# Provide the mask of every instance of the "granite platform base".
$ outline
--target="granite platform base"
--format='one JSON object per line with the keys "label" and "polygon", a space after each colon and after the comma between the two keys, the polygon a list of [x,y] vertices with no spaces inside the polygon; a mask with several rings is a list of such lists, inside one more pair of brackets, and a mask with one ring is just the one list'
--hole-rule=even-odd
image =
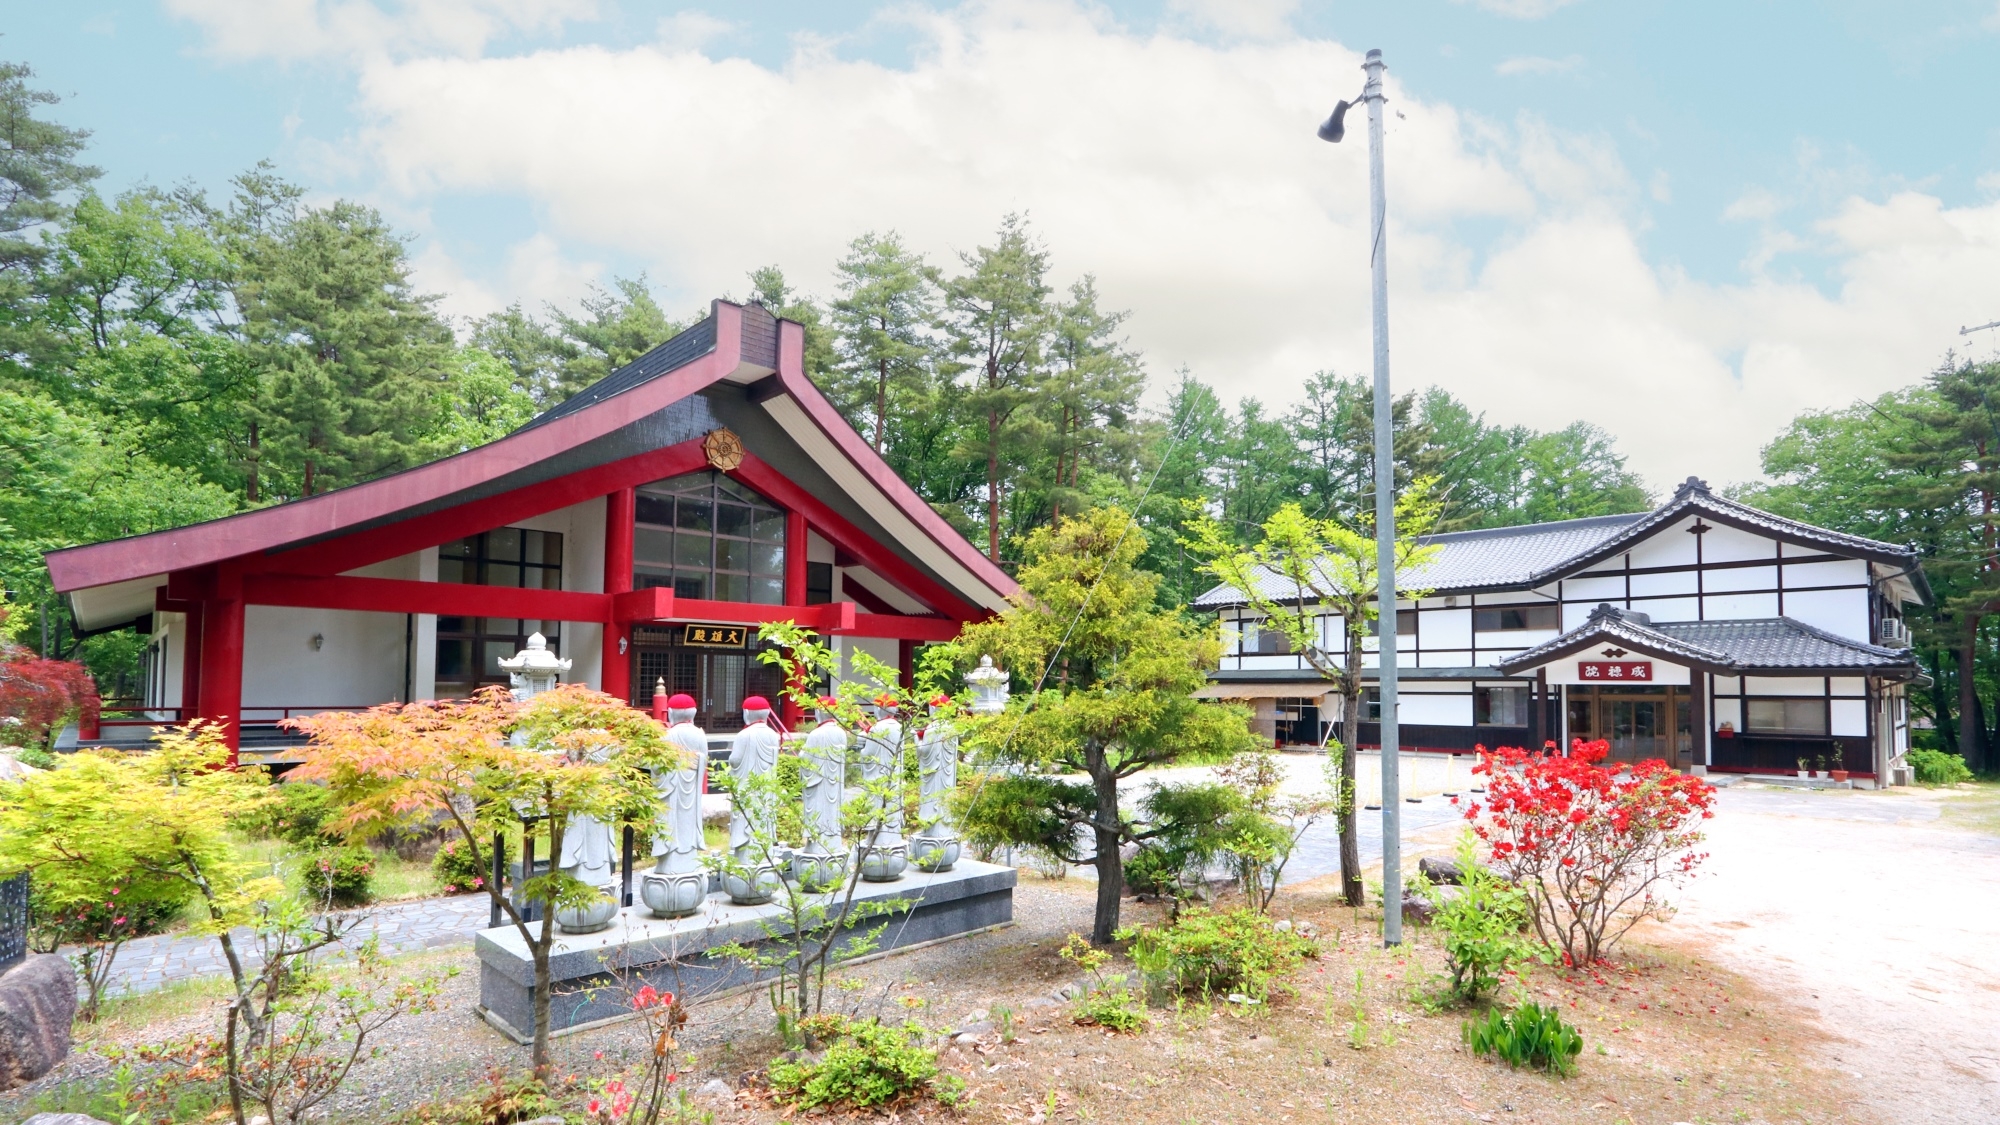
{"label": "granite platform base", "polygon": [[[785,927],[787,912],[780,901],[758,906],[734,906],[724,894],[712,893],[700,912],[680,919],[657,919],[640,906],[622,911],[608,929],[586,934],[558,934],[551,952],[551,1030],[558,1035],[630,1015],[630,997],[646,984],[694,1001],[772,978],[773,974],[711,951],[735,941],[751,946],[771,946],[771,927]],[[889,883],[861,883],[855,902],[897,903],[893,913],[877,916],[852,931],[851,942],[884,925],[874,955],[982,932],[1012,922],[1016,871],[1009,867],[961,859],[951,871],[930,874],[912,868],[904,877]],[[529,1043],[533,1026],[533,962],[518,931],[510,925],[479,932],[474,946],[481,963],[479,1015],[516,1042]]]}

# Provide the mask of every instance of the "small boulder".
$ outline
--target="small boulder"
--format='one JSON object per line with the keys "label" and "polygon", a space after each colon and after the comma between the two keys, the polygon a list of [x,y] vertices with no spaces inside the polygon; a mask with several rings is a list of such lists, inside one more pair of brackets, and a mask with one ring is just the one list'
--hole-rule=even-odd
{"label": "small boulder", "polygon": [[58,1113],[42,1112],[27,1118],[21,1125],[110,1125],[102,1120],[79,1113]]}
{"label": "small boulder", "polygon": [[77,1001],[77,984],[73,969],[65,957],[49,955],[32,956],[0,977],[0,1091],[17,1087],[48,1073],[67,1056],[70,1046],[70,1034]]}
{"label": "small boulder", "polygon": [[1463,874],[1459,865],[1455,859],[1443,857],[1425,857],[1419,860],[1418,871],[1433,884],[1455,886],[1461,883]]}
{"label": "small boulder", "polygon": [[735,1090],[721,1079],[715,1078],[708,1081],[698,1088],[695,1094],[696,1098],[710,1101],[733,1102],[735,1097]]}

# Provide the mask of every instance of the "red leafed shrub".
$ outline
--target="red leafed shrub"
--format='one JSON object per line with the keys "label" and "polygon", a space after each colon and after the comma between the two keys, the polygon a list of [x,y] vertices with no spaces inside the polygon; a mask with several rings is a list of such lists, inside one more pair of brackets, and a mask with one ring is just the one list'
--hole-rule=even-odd
{"label": "red leafed shrub", "polygon": [[78,715],[85,727],[93,724],[99,715],[101,704],[93,678],[81,663],[41,658],[25,648],[0,645],[0,725],[0,743],[47,748],[52,734],[72,715]]}
{"label": "red leafed shrub", "polygon": [[1675,772],[1659,759],[1611,767],[1600,764],[1609,752],[1608,743],[1576,740],[1569,756],[1504,748],[1489,752],[1482,748],[1476,772],[1488,774],[1485,801],[1472,803],[1465,812],[1477,835],[1489,845],[1493,866],[1530,894],[1537,933],[1543,941],[1562,950],[1569,965],[1597,962],[1640,918],[1669,916],[1671,907],[1658,895],[1665,885],[1690,875],[1707,855],[1694,849],[1703,839],[1699,823],[1713,815],[1714,788],[1699,778]]}

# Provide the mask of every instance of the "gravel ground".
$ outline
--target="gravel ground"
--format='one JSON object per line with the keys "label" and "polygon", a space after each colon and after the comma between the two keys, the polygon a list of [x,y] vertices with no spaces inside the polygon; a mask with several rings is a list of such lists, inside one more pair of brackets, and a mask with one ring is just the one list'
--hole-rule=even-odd
{"label": "gravel ground", "polygon": [[1646,936],[1754,978],[1808,1012],[1824,1030],[1823,1058],[1859,1079],[1862,1100],[1889,1121],[1945,1124],[2000,1121],[2000,975],[1993,962],[2000,945],[2000,837],[1951,827],[1939,813],[1976,795],[1906,788],[1877,791],[1820,791],[1734,787],[1723,791],[1709,833],[1710,858],[1703,872],[1678,898],[1681,911],[1670,925],[1651,929]]}

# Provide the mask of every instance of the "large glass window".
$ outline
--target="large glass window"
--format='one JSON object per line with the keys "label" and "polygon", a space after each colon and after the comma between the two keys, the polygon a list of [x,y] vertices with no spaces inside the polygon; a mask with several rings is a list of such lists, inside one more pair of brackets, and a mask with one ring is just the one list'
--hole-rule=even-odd
{"label": "large glass window", "polygon": [[677,597],[765,604],[783,604],[785,512],[721,473],[706,470],[640,486],[635,501],[634,588],[670,587]]}
{"label": "large glass window", "polygon": [[1260,622],[1243,621],[1240,645],[1241,653],[1247,655],[1291,655],[1293,651],[1289,636],[1280,628]]}
{"label": "large glass window", "polygon": [[1752,698],[1745,701],[1746,728],[1748,732],[1809,736],[1827,736],[1829,732],[1828,704],[1824,698],[1764,699]]}
{"label": "large glass window", "polygon": [[[1416,636],[1418,625],[1418,611],[1414,609],[1398,609],[1396,613],[1396,631],[1399,636]],[[1379,617],[1370,617],[1365,624],[1365,636],[1379,636]]]}
{"label": "large glass window", "polygon": [[[542,632],[551,650],[560,653],[560,621],[524,619],[439,615],[437,622],[434,696],[443,699],[467,697],[484,685],[509,683],[498,662],[518,652],[532,633]],[[521,528],[499,528],[442,545],[439,549],[439,582],[520,588],[562,589],[562,534]]]}
{"label": "large glass window", "polygon": [[1522,686],[1495,686],[1491,687],[1476,687],[1474,691],[1474,721],[1476,725],[1513,726],[1528,726],[1530,704],[1528,687]]}

